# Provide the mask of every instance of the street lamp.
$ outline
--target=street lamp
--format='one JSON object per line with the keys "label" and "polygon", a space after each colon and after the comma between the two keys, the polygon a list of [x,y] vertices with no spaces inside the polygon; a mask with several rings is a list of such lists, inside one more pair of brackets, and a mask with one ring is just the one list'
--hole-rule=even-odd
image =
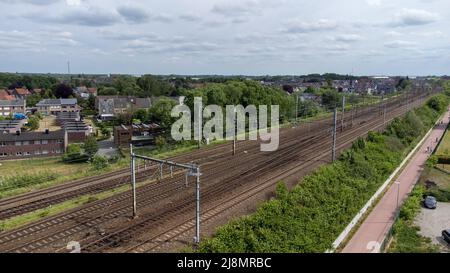
{"label": "street lamp", "polygon": [[399,210],[399,204],[400,188],[400,183],[399,181],[395,181],[397,182],[393,183],[397,185],[397,213]]}

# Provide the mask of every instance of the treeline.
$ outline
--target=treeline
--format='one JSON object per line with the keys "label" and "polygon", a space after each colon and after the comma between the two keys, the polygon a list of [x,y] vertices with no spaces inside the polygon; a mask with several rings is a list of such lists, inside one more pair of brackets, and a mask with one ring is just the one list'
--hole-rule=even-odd
{"label": "treeline", "polygon": [[0,73],[0,89],[12,89],[21,87],[25,87],[30,90],[35,89],[50,89],[51,87],[59,82],[56,78],[51,76],[31,75],[21,75],[9,73]]}
{"label": "treeline", "polygon": [[449,98],[443,95],[438,95],[427,102],[425,106],[410,112],[403,118],[396,118],[384,133],[370,132],[366,139],[359,138],[351,148],[344,152],[335,163],[320,168],[306,178],[290,192],[283,184],[278,185],[276,193],[276,199],[264,203],[255,214],[235,220],[218,229],[216,234],[213,238],[207,239],[200,245],[199,252],[242,253],[266,253],[270,252],[297,253],[323,252],[331,248],[332,243],[361,208],[398,165],[414,142],[430,128],[445,109],[441,107],[448,104]]}

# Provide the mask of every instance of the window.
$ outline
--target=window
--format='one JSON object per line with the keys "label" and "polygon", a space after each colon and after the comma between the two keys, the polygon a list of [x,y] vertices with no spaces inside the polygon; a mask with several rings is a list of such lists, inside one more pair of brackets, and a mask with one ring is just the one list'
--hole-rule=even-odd
{"label": "window", "polygon": [[18,152],[17,151],[16,156],[22,156],[22,152]]}
{"label": "window", "polygon": [[47,150],[43,150],[42,153],[44,155],[48,154],[49,152]]}
{"label": "window", "polygon": [[35,140],[34,143],[36,145],[40,145],[41,143],[41,141],[39,140]]}
{"label": "window", "polygon": [[57,142],[58,143],[63,143],[63,140],[62,139],[58,139]]}
{"label": "window", "polygon": [[33,153],[36,155],[40,155],[42,153],[38,150]]}
{"label": "window", "polygon": [[15,144],[15,146],[21,146],[22,144],[22,142],[20,141],[16,141]]}
{"label": "window", "polygon": [[32,154],[29,152],[25,152],[25,156],[30,156]]}
{"label": "window", "polygon": [[48,144],[48,140],[42,140],[42,144]]}
{"label": "window", "polygon": [[28,141],[23,141],[23,145],[29,145],[31,143]]}
{"label": "window", "polygon": [[0,153],[0,157],[6,157],[9,155],[6,153]]}
{"label": "window", "polygon": [[6,142],[0,142],[0,146],[6,146]]}

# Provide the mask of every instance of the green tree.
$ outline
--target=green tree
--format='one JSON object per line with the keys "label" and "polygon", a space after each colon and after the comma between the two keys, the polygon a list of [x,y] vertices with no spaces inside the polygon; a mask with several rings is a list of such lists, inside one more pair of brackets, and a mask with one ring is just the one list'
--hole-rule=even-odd
{"label": "green tree", "polygon": [[83,145],[83,149],[90,159],[91,158],[96,154],[99,148],[96,138],[92,136],[89,136],[85,141]]}
{"label": "green tree", "polygon": [[37,130],[39,127],[39,118],[35,117],[36,116],[31,116],[28,120],[27,127],[32,131]]}
{"label": "green tree", "polygon": [[170,128],[175,119],[171,116],[171,112],[173,108],[176,104],[176,102],[170,99],[164,98],[163,98],[153,105],[149,110],[149,118],[153,121],[159,123],[161,127],[165,129]]}

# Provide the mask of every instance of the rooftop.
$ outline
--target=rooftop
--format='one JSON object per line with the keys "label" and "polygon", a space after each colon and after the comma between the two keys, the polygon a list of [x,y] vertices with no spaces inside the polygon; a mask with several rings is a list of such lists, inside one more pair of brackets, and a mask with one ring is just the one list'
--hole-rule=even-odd
{"label": "rooftop", "polygon": [[24,106],[25,103],[24,100],[19,100],[15,99],[17,100],[0,100],[0,106]]}
{"label": "rooftop", "polygon": [[44,99],[40,101],[37,105],[38,106],[56,105],[75,105],[77,104],[77,100],[75,99],[64,99],[60,98],[62,99]]}
{"label": "rooftop", "polygon": [[23,132],[19,135],[15,134],[0,134],[0,141],[23,141],[44,140],[51,140],[64,139],[65,134],[63,130],[59,130],[57,131],[51,131],[47,134],[44,132]]}

